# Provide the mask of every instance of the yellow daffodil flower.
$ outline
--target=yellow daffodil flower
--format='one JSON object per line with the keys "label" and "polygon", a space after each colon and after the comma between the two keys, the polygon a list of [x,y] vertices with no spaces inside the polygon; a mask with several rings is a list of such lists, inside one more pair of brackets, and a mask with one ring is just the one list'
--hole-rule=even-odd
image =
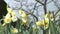
{"label": "yellow daffodil flower", "polygon": [[46,30],[49,26],[49,19],[47,18],[45,18],[44,23],[45,28]]}
{"label": "yellow daffodil flower", "polygon": [[49,14],[48,12],[45,16],[45,18],[50,18],[51,22],[52,20],[53,22],[54,18],[52,13]]}
{"label": "yellow daffodil flower", "polygon": [[10,13],[7,13],[5,17],[6,18],[10,18],[11,17]]}
{"label": "yellow daffodil flower", "polygon": [[5,23],[7,24],[11,22],[11,18],[5,18],[4,20],[4,24]]}
{"label": "yellow daffodil flower", "polygon": [[22,19],[22,25],[28,25],[29,23],[29,19],[23,18]]}
{"label": "yellow daffodil flower", "polygon": [[48,18],[50,14],[48,12],[45,16],[45,18]]}
{"label": "yellow daffodil flower", "polygon": [[11,18],[13,22],[17,21],[18,20],[17,17],[13,16]]}
{"label": "yellow daffodil flower", "polygon": [[19,13],[20,14],[22,21],[22,25],[28,25],[29,22],[29,18],[27,14],[21,9],[20,8]]}
{"label": "yellow daffodil flower", "polygon": [[16,17],[16,14],[14,10],[13,12],[12,10],[11,15]]}
{"label": "yellow daffodil flower", "polygon": [[10,23],[11,21],[11,16],[8,12],[4,19],[4,23]]}
{"label": "yellow daffodil flower", "polygon": [[19,12],[20,16],[22,17],[26,17],[27,16],[25,12],[24,11],[20,9]]}
{"label": "yellow daffodil flower", "polygon": [[41,21],[37,21],[36,24],[37,26],[42,27],[43,25],[43,23]]}
{"label": "yellow daffodil flower", "polygon": [[50,14],[50,18],[52,22],[54,19],[53,14]]}
{"label": "yellow daffodil flower", "polygon": [[18,29],[14,28],[13,28],[12,32],[14,33],[18,33]]}

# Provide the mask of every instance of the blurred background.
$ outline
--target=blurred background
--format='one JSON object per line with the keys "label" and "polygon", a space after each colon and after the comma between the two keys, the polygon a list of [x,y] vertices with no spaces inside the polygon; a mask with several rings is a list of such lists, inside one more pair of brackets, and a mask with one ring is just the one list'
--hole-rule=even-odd
{"label": "blurred background", "polygon": [[[20,8],[21,8],[29,12],[34,12],[35,15],[37,16],[38,16],[39,19],[39,17],[43,19],[44,17],[43,18],[44,14],[44,6],[40,3],[35,0],[4,0],[10,7],[16,11],[17,15],[17,17],[19,17],[18,14],[19,16],[18,11]],[[52,12],[58,12],[56,11],[60,10],[60,2],[59,4],[60,0],[47,0],[46,4],[47,2],[46,7],[47,11],[46,9],[47,12],[52,11],[50,12],[54,11]],[[43,3],[44,3],[45,0],[37,0],[39,1]],[[39,15],[37,15],[37,14],[38,14]]]}

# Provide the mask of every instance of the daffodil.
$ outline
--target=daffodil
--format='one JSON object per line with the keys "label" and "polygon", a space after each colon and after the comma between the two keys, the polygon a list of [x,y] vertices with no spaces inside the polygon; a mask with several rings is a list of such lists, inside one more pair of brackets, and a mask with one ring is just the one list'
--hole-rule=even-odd
{"label": "daffodil", "polygon": [[29,18],[27,14],[21,9],[19,11],[20,17],[21,15],[22,25],[28,25],[29,21]]}
{"label": "daffodil", "polygon": [[43,26],[43,22],[39,21],[37,21],[36,24],[37,26],[42,27]]}
{"label": "daffodil", "polygon": [[51,22],[52,20],[53,22],[54,18],[52,13],[49,14],[48,12],[45,16],[45,18],[50,18]]}
{"label": "daffodil", "polygon": [[18,20],[17,17],[13,16],[11,18],[13,22],[17,21]]}
{"label": "daffodil", "polygon": [[45,18],[44,23],[45,28],[46,30],[49,26],[49,19],[47,18]]}
{"label": "daffodil", "polygon": [[18,29],[14,28],[13,28],[12,32],[14,33],[18,33]]}
{"label": "daffodil", "polygon": [[7,13],[3,20],[4,20],[4,23],[2,25],[3,27],[7,25],[7,24],[11,22],[11,17],[10,13]]}
{"label": "daffodil", "polygon": [[29,23],[29,19],[25,18],[22,18],[22,24],[24,25],[28,25]]}
{"label": "daffodil", "polygon": [[4,24],[5,23],[7,24],[11,22],[11,18],[5,18],[4,20]]}
{"label": "daffodil", "polygon": [[4,19],[4,23],[10,23],[11,21],[11,16],[8,12]]}
{"label": "daffodil", "polygon": [[13,11],[12,10],[11,15],[16,17],[16,13],[17,12]]}
{"label": "daffodil", "polygon": [[50,17],[51,21],[55,20],[54,19],[53,14],[51,12]]}
{"label": "daffodil", "polygon": [[6,18],[10,18],[11,17],[10,13],[7,13],[5,17]]}
{"label": "daffodil", "polygon": [[8,6],[7,4],[7,9],[8,13],[11,13],[13,10],[12,9],[8,7]]}
{"label": "daffodil", "polygon": [[20,16],[22,17],[26,17],[27,16],[25,12],[24,11],[20,9],[19,12]]}
{"label": "daffodil", "polygon": [[45,16],[45,18],[48,18],[50,14],[48,12]]}

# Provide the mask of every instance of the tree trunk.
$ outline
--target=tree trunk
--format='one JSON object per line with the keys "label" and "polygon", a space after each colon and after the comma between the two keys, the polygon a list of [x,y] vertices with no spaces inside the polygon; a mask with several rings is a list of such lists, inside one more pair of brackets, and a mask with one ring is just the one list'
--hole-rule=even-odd
{"label": "tree trunk", "polygon": [[7,9],[6,8],[7,4],[3,1],[5,0],[0,0],[0,19],[7,14]]}

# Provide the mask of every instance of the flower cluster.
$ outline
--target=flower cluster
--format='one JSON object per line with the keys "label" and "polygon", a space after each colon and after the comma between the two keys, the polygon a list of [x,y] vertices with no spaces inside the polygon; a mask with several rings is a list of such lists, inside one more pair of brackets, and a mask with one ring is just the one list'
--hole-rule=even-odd
{"label": "flower cluster", "polygon": [[52,22],[54,19],[53,14],[51,13],[47,13],[44,18],[44,20],[37,21],[36,24],[36,25],[40,27],[44,27],[44,29],[47,29],[49,26],[49,18]]}
{"label": "flower cluster", "polygon": [[29,23],[29,18],[27,14],[21,9],[19,11],[20,17],[21,15],[22,25],[28,25]]}
{"label": "flower cluster", "polygon": [[45,18],[50,18],[51,22],[52,21],[54,20],[54,16],[53,13],[47,13],[45,16]]}
{"label": "flower cluster", "polygon": [[17,21],[17,19],[15,11],[10,8],[7,6],[7,10],[8,12],[4,18],[4,22],[2,26],[4,26],[9,23],[11,23],[12,20],[13,22]]}

